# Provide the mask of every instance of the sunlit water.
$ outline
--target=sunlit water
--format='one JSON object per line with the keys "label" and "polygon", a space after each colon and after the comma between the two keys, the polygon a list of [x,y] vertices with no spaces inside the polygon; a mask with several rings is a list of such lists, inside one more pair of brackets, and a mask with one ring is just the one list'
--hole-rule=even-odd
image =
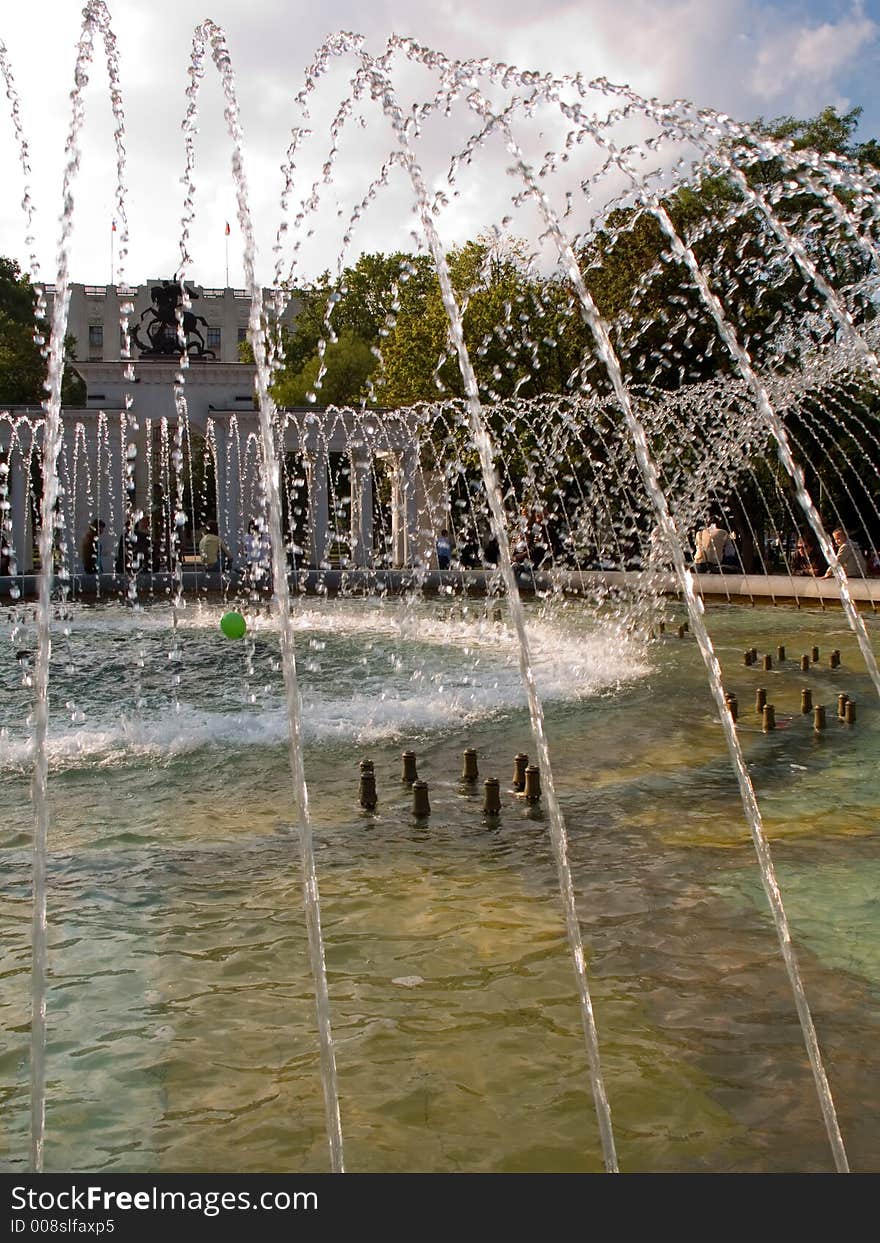
{"label": "sunlit water", "polygon": [[[174,641],[167,612],[147,608],[136,621],[115,608],[79,610],[56,624],[51,682],[47,1170],[323,1170],[327,1149],[293,807],[290,800],[277,635],[258,621],[253,648],[221,637],[217,610],[191,610]],[[347,1166],[351,1170],[600,1170],[601,1155],[553,861],[543,818],[507,793],[515,752],[529,749],[528,717],[513,638],[490,605],[303,602],[296,624]],[[646,646],[570,607],[529,623],[572,857],[621,1168],[631,1170],[827,1170],[831,1164],[812,1080],[729,760],[695,643],[669,635]],[[853,1169],[880,1168],[880,1069],[876,1038],[880,968],[877,716],[853,638],[841,614],[717,607],[707,614],[729,688],[740,696],[740,734],[768,829]],[[3,939],[2,1164],[9,1169],[27,1165],[30,893],[28,674],[33,627],[5,622],[2,671]],[[460,787],[461,750],[478,748],[481,777],[500,776],[505,804],[498,824],[482,819],[480,791]],[[400,750],[412,746],[431,793],[432,818],[416,824],[400,776]],[[368,754],[375,762],[380,803],[374,816],[357,807],[358,760]],[[828,707],[828,729],[819,739],[799,709],[802,685]],[[783,641],[789,660],[769,673],[742,666],[744,647],[774,652]],[[756,685],[766,686],[782,728],[764,736],[752,707]],[[839,690],[859,703],[854,729],[835,721]],[[818,644],[820,663],[802,675],[799,656]],[[844,653],[840,671],[827,666],[832,647]]]}

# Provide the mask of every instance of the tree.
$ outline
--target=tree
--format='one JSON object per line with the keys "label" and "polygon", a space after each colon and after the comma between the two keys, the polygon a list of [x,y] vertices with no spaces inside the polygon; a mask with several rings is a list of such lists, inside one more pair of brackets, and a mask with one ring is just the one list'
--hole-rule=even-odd
{"label": "tree", "polygon": [[[581,248],[580,259],[600,312],[610,327],[617,350],[634,381],[671,389],[729,371],[733,365],[694,283],[674,255],[654,211],[647,206],[611,211],[604,224]],[[758,207],[724,169],[723,160],[704,170],[698,181],[678,189],[661,202],[681,239],[689,246],[745,346],[759,365],[784,366],[786,337],[801,335],[811,315],[831,327],[825,296],[802,271],[789,249],[773,232]],[[796,179],[799,152],[839,153],[867,167],[876,161],[880,149],[874,140],[856,145],[853,136],[860,112],[859,108],[842,115],[827,107],[816,117],[802,122],[789,117],[755,123],[754,133],[790,143],[794,169],[780,157],[769,158],[751,141],[721,150],[743,172],[747,185],[765,201],[782,225],[802,243],[810,259],[858,323],[873,316],[875,309],[861,286],[870,269],[870,257],[810,186]],[[834,191],[849,206],[853,196],[844,189]],[[863,229],[876,231],[876,225],[864,216]],[[592,374],[598,378],[602,366],[596,362]],[[811,170],[803,161],[808,184]]]}
{"label": "tree", "polygon": [[[516,396],[525,398],[547,393],[565,393],[582,356],[586,335],[579,316],[573,312],[572,292],[556,280],[536,275],[529,266],[525,244],[517,239],[500,240],[484,236],[450,252],[448,262],[451,280],[462,315],[464,338],[482,396],[491,403]],[[391,405],[437,400],[439,396],[463,397],[463,387],[456,354],[449,337],[449,323],[436,275],[429,281],[403,295],[397,322],[383,350],[384,374],[378,389],[382,401]]]}
{"label": "tree", "polygon": [[[43,321],[36,325],[34,318],[34,290],[28,277],[22,274],[19,265],[14,260],[0,256],[0,405],[39,404],[46,398],[44,384],[47,368],[40,344],[34,340],[35,331],[48,339],[48,325]],[[75,342],[71,336],[65,339],[65,368],[62,383],[62,401],[72,404],[82,404],[85,398],[85,387],[80,377],[67,363],[72,361]]]}
{"label": "tree", "polygon": [[857,106],[841,116],[834,106],[826,106],[815,118],[802,120],[789,116],[782,116],[769,121],[760,118],[752,125],[755,132],[782,141],[790,141],[794,151],[811,151],[825,155],[834,153],[850,157],[858,162],[873,163],[872,156],[877,146],[876,139],[862,144],[855,144],[853,140],[863,109]]}
{"label": "tree", "polygon": [[300,406],[314,400],[320,390],[321,405],[334,405],[357,404],[367,397],[367,381],[376,364],[376,359],[368,344],[349,329],[343,329],[335,342],[328,346],[324,360],[327,370],[317,391],[320,362],[317,353],[310,354],[299,370],[292,374],[288,366],[275,381],[272,393],[280,406]]}
{"label": "tree", "polygon": [[[281,404],[302,404],[313,391],[318,404],[356,404],[371,397],[368,381],[379,372],[379,359],[376,352],[390,332],[403,290],[422,288],[431,275],[430,260],[397,252],[391,255],[363,254],[352,267],[345,269],[336,284],[326,272],[312,285],[297,291],[300,309],[294,329],[282,331],[278,343],[283,361],[276,373],[273,394]],[[326,373],[321,376],[322,362],[326,365]]]}
{"label": "tree", "polygon": [[[762,202],[801,245],[857,325],[876,313],[867,292],[871,258],[822,194],[835,195],[848,212],[860,212],[859,229],[877,242],[879,226],[853,190],[822,177],[808,153],[839,153],[869,172],[880,164],[880,144],[854,139],[860,111],[827,108],[811,119],[779,118],[753,126],[753,137],[719,148],[690,182],[667,194],[662,205],[759,371],[782,372],[800,367],[805,341],[834,346],[835,321],[826,298],[763,213]],[[619,415],[606,368],[568,280],[535,271],[524,242],[484,234],[446,256],[467,347],[505,481],[516,489],[547,478],[546,447],[565,443],[565,470],[546,487],[580,494],[581,480],[609,468]],[[301,293],[302,309],[294,331],[283,338],[285,362],[276,379],[275,393],[284,403],[301,404],[314,392],[317,405],[372,401],[390,408],[463,399],[464,388],[438,279],[429,256],[365,255],[333,282],[327,274]],[[650,410],[661,391],[672,395],[738,370],[698,286],[675,255],[652,203],[629,208],[616,208],[579,244],[579,263],[638,401]],[[477,475],[475,452],[460,412],[447,403],[431,429],[438,463],[455,463],[453,486],[471,486]],[[548,403],[546,419],[518,420],[517,403],[524,399],[585,394],[609,398],[603,430],[579,423],[577,437],[570,437],[564,404]],[[686,477],[700,448],[684,435],[675,449],[679,471]],[[789,144],[789,156],[769,154],[761,136]],[[669,459],[668,426],[656,431],[658,454]],[[742,170],[745,186],[729,167]],[[756,469],[763,448],[755,446]]]}

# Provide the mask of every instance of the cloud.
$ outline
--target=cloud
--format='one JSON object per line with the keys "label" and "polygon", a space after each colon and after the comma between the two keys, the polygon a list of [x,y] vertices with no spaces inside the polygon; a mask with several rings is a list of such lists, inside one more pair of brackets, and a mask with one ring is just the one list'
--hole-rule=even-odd
{"label": "cloud", "polygon": [[868,49],[877,45],[880,26],[865,15],[858,5],[837,22],[826,22],[816,25],[784,25],[771,33],[759,51],[750,82],[757,96],[767,100],[779,100],[793,96],[794,100],[827,98],[829,94],[836,93],[835,82],[846,68],[850,66]]}
{"label": "cloud", "polygon": [[[334,0],[293,10],[288,0],[187,0],[148,7],[139,0],[109,0],[113,24],[118,36],[126,111],[131,248],[127,275],[137,280],[169,273],[178,263],[184,157],[181,129],[192,30],[207,8],[226,30],[238,84],[262,276],[268,278],[279,214],[280,166],[298,116],[292,104],[314,51],[331,32],[347,29],[363,33],[370,51],[378,55],[392,31],[457,57],[483,57],[544,71],[601,75],[663,100],[683,97],[747,120],[768,109],[808,117],[830,102],[865,102],[868,133],[880,127],[867,72],[861,92],[858,75],[877,53],[878,27],[858,5],[837,16],[806,16],[790,6],[800,0],[631,0],[626,6],[615,0],[483,0],[477,5],[450,0],[415,6],[407,0],[380,0],[368,6],[349,0]],[[68,0],[42,0],[41,6],[5,5],[0,23],[16,76],[32,157],[38,250],[44,274],[54,270],[63,155],[80,6]],[[76,224],[72,261],[73,278],[89,283],[108,279],[115,164],[105,75],[97,64],[88,93],[81,174],[76,186]],[[212,285],[222,282],[225,220],[233,221],[232,244],[239,241],[222,96],[213,69],[203,82],[197,150],[198,215],[192,243],[194,278]],[[391,129],[368,99],[369,128],[346,128],[331,186],[324,188],[318,227],[307,248],[311,270],[334,265],[346,214],[363,193],[392,145]],[[440,221],[451,239],[501,217],[509,190],[503,151],[495,143],[462,175],[461,196]],[[353,62],[321,80],[325,99],[311,122],[320,140],[298,168],[293,203],[299,203],[320,175],[334,109],[349,90]],[[0,199],[0,250],[24,257],[22,218],[17,203],[21,181],[9,127],[0,120],[0,175],[7,192]],[[412,223],[407,190],[396,173],[394,192],[365,216],[365,245],[406,245]],[[454,144],[446,123],[427,127],[421,145],[432,189],[440,184]],[[429,94],[426,72],[404,70],[395,63],[408,100]],[[237,245],[230,245],[230,278],[243,282]],[[464,121],[457,114],[449,124],[466,136]]]}

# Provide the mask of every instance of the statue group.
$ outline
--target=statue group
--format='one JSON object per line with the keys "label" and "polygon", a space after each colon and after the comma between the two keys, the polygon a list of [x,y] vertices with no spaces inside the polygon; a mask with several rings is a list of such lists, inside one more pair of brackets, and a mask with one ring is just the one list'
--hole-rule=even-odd
{"label": "statue group", "polygon": [[[131,330],[131,340],[143,357],[166,357],[184,354],[194,358],[215,358],[214,352],[206,348],[206,340],[198,326],[208,327],[206,319],[182,307],[184,291],[180,282],[163,280],[162,284],[151,288],[151,305],[142,312],[139,321]],[[199,296],[197,291],[187,288],[186,293],[191,301]],[[139,335],[142,327],[146,333],[147,342]]]}

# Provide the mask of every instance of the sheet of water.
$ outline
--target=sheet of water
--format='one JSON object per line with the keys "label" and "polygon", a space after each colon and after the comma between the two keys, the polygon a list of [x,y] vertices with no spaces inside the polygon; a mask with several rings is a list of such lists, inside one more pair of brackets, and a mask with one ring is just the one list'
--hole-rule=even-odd
{"label": "sheet of water", "polygon": [[[296,835],[279,817],[288,780],[276,639],[258,629],[251,675],[243,646],[221,639],[212,612],[185,623],[174,659],[156,660],[171,632],[161,612],[143,611],[137,633],[120,614],[83,609],[70,620],[69,648],[53,648],[58,733],[52,732],[47,1169],[326,1169],[326,1141]],[[598,1170],[602,1165],[552,858],[541,810],[530,811],[508,794],[498,826],[483,822],[479,794],[459,788],[460,750],[478,747],[481,773],[508,784],[514,752],[528,749],[528,721],[512,637],[478,606],[463,618],[457,605],[402,614],[394,603],[305,604],[299,619],[307,754],[323,901],[331,999],[350,1170]],[[567,611],[564,618],[530,619],[563,807],[623,1169],[828,1169],[831,1159],[729,762],[694,643],[667,637],[644,650]],[[717,608],[708,614],[728,687],[739,694],[741,739],[766,818],[853,1168],[878,1168],[875,1030],[880,932],[871,881],[880,866],[876,840],[876,723],[854,643],[841,615]],[[4,943],[1,1161],[9,1169],[28,1163],[29,830],[20,666],[6,644],[1,780],[7,816],[2,834]],[[803,683],[831,708],[843,689],[863,707],[855,730],[831,725],[821,740],[798,710]],[[431,822],[413,823],[398,754],[410,744],[431,787]],[[381,802],[374,817],[356,807],[357,761],[374,758]],[[768,684],[783,729],[764,736],[751,709],[755,686]],[[769,674],[742,667],[743,647],[771,651],[787,644],[789,662]],[[799,654],[817,643],[823,656],[809,675],[799,673]],[[172,668],[181,669],[180,713],[173,713]],[[843,669],[828,669],[830,648],[843,649]]]}

